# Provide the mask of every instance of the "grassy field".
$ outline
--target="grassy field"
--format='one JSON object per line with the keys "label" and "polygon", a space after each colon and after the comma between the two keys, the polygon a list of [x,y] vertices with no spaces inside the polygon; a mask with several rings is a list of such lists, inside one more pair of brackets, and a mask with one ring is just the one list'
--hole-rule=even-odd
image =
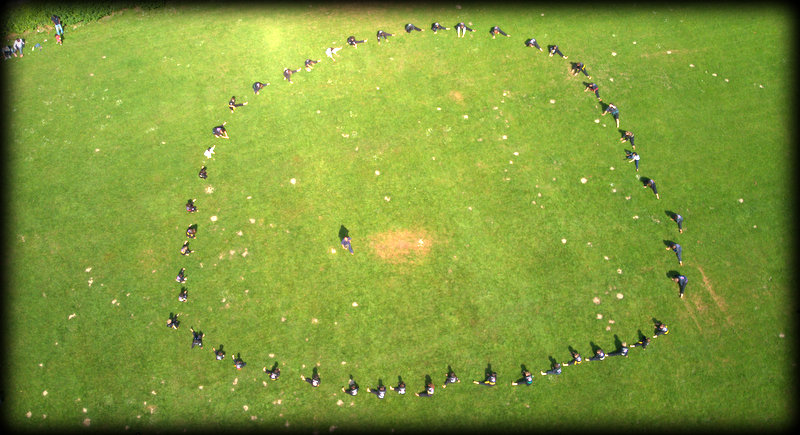
{"label": "grassy field", "polygon": [[[8,171],[5,418],[14,429],[177,429],[268,428],[310,431],[377,428],[383,431],[552,427],[784,429],[793,419],[794,300],[790,295],[790,120],[791,22],[781,8],[594,8],[394,6],[200,7],[182,5],[146,12],[127,10],[96,23],[67,26],[63,47],[46,34],[26,35],[27,48],[42,42],[43,49],[6,62]],[[671,333],[629,356],[565,368],[561,376],[538,376],[553,360],[568,361],[570,345],[587,357],[596,345],[610,353],[619,341],[635,342],[640,333],[651,336],[656,319],[668,324]],[[621,129],[636,132],[641,172],[627,162],[613,119],[585,88],[586,77],[569,75],[570,62],[584,62],[604,101],[620,107]],[[410,394],[378,400],[365,389],[396,384],[401,375]],[[459,40],[454,29],[432,34],[433,20],[450,27],[463,20],[476,31]],[[283,68],[300,69],[305,58],[323,59],[312,71],[295,73],[292,86],[282,79]],[[213,358],[212,345],[248,362],[243,371]],[[197,223],[192,256],[179,255],[186,227]],[[532,36],[543,46],[558,44],[566,60],[523,45]],[[684,300],[667,275],[678,270],[690,280]],[[495,388],[472,385],[489,366],[499,374]],[[536,375],[532,386],[511,387],[523,364]],[[189,301],[180,303],[175,275],[185,266]],[[428,375],[438,387],[433,399],[416,398]],[[190,326],[206,333],[204,349],[191,348]],[[300,380],[316,366],[323,382],[316,390]],[[683,245],[683,267],[664,246],[668,239]],[[340,392],[351,374],[362,388],[355,398]],[[343,226],[354,240],[352,257],[338,243]],[[281,379],[272,383],[260,369],[279,362]],[[463,381],[442,390],[448,364]],[[643,188],[639,176],[655,179],[661,199]],[[225,122],[230,139],[214,139],[210,128]],[[669,210],[685,216],[683,235],[668,217]],[[344,46],[335,64],[323,55],[329,46]],[[492,39],[487,30],[496,23],[512,36]],[[164,327],[169,313],[180,313],[178,331]],[[231,96],[249,104],[231,113],[225,104]],[[343,42],[350,34],[370,42],[353,49]],[[379,46],[374,36],[378,28],[395,34]],[[407,35],[402,26],[410,21],[427,30]],[[182,206],[194,197],[199,211],[189,215]],[[254,81],[271,83],[257,95],[250,88]],[[208,166],[208,180],[196,177],[202,165]],[[214,144],[216,153],[209,161],[202,152]]]}

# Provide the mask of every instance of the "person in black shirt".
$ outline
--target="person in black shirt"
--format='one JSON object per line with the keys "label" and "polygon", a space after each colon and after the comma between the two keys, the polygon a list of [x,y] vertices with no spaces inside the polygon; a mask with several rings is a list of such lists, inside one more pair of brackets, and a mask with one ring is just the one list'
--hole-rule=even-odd
{"label": "person in black shirt", "polygon": [[415,396],[420,397],[431,397],[434,395],[435,391],[434,386],[432,382],[428,382],[424,391],[419,393],[415,393]]}
{"label": "person in black shirt", "polygon": [[446,375],[446,379],[442,387],[442,388],[446,388],[447,385],[451,383],[456,383],[460,382],[460,380],[456,375],[452,369],[448,366],[448,372]]}
{"label": "person in black shirt", "polygon": [[233,362],[236,369],[240,370],[247,365],[246,364],[240,357],[240,354],[235,357],[232,355]]}
{"label": "person in black shirt", "polygon": [[194,204],[194,199],[189,199],[186,204],[185,207],[186,211],[192,213],[197,212],[197,209],[195,205]]}
{"label": "person in black shirt", "polygon": [[321,60],[318,60],[306,59],[305,63],[305,67],[306,71],[310,72],[315,64],[319,62]]}
{"label": "person in black shirt", "polygon": [[424,29],[421,29],[417,27],[413,24],[411,23],[409,23],[405,25],[405,30],[407,33],[411,33],[413,31],[424,31]]}
{"label": "person in black shirt", "polygon": [[535,38],[531,38],[525,41],[525,45],[528,47],[534,47],[538,49],[539,51],[543,51],[544,50],[540,47]]}
{"label": "person in black shirt", "polygon": [[189,247],[189,241],[185,241],[181,249],[180,248],[180,253],[185,256],[187,256],[194,252]]}
{"label": "person in black shirt", "polygon": [[222,345],[221,344],[220,349],[216,349],[212,347],[212,351],[215,355],[215,359],[219,361],[223,360],[225,355],[225,353],[222,349]]}
{"label": "person in black shirt", "polygon": [[668,327],[664,324],[660,322],[656,324],[654,332],[653,338],[655,338],[661,335],[664,335],[669,333]]}
{"label": "person in black shirt", "polygon": [[217,126],[212,129],[212,133],[213,133],[215,137],[228,139],[229,138],[226,130],[224,126],[225,126],[227,122],[223,122],[223,124],[219,126]]}
{"label": "person in black shirt", "polygon": [[275,362],[275,363],[271,369],[267,369],[266,365],[263,369],[264,372],[268,374],[270,379],[273,380],[278,380],[278,379],[280,375],[280,369],[277,362]]}
{"label": "person in black shirt", "polygon": [[578,63],[573,63],[572,66],[571,72],[573,76],[577,75],[580,71],[581,72],[589,79],[592,77],[588,75],[585,64],[581,62],[576,62]]}
{"label": "person in black shirt", "polygon": [[462,22],[459,22],[455,27],[457,31],[457,37],[461,38],[465,36],[466,31],[474,32],[474,30],[466,26],[466,24]]}
{"label": "person in black shirt", "polygon": [[482,385],[491,386],[495,386],[496,384],[496,372],[487,372],[484,381],[473,381],[473,383]]}
{"label": "person in black shirt", "polygon": [[625,143],[623,142],[630,141],[633,150],[635,150],[634,137],[634,133],[633,133],[629,131],[625,131],[620,139],[620,142]]}
{"label": "person in black shirt", "polygon": [[185,268],[181,268],[177,276],[176,277],[176,281],[180,283],[185,283],[187,279],[185,276]]}
{"label": "person in black shirt", "polygon": [[605,359],[606,355],[601,348],[597,348],[593,357],[588,359],[588,361],[601,361]]}
{"label": "person in black shirt", "polygon": [[178,329],[180,322],[178,319],[178,315],[176,314],[170,313],[170,315],[166,323],[166,326],[173,329]]}
{"label": "person in black shirt", "polygon": [[255,82],[252,87],[255,94],[258,95],[261,89],[270,84],[268,83],[265,84],[261,82]]}
{"label": "person in black shirt", "polygon": [[192,346],[190,347],[195,348],[193,347],[197,346],[201,348],[203,347],[202,339],[203,340],[205,334],[200,331],[196,331],[191,327],[190,326],[190,331],[191,331],[193,335]]}
{"label": "person in black shirt", "polygon": [[379,388],[375,389],[368,388],[368,392],[372,393],[376,395],[378,399],[383,399],[385,396],[386,391],[386,387],[380,383],[378,387]]}
{"label": "person in black shirt", "polygon": [[633,344],[630,346],[631,348],[636,347],[641,347],[642,349],[646,349],[646,348],[650,343],[650,338],[648,337],[642,337],[638,342]]}
{"label": "person in black shirt", "polygon": [[495,26],[490,29],[490,35],[491,33],[493,39],[495,39],[495,38],[498,33],[504,35],[502,36],[510,37],[511,35],[506,34],[504,31],[497,26]]}
{"label": "person in black shirt", "polygon": [[389,389],[393,391],[397,391],[399,395],[404,395],[406,392],[406,384],[405,384],[400,376],[398,376],[398,384],[396,387],[390,386]]}
{"label": "person in black shirt", "polygon": [[626,342],[622,342],[620,348],[616,351],[609,353],[608,356],[622,356],[627,357],[629,349]]}
{"label": "person in black shirt", "polygon": [[179,294],[178,298],[179,302],[186,302],[188,298],[188,291],[185,287],[183,288],[182,288],[180,293]]}
{"label": "person in black shirt", "polygon": [[533,376],[530,371],[526,370],[527,369],[522,369],[521,374],[522,372],[522,378],[516,381],[511,383],[512,386],[516,386],[524,383],[525,385],[529,386],[531,385],[533,380]]}
{"label": "person in black shirt", "polygon": [[573,359],[569,361],[562,364],[564,366],[576,365],[581,363],[582,361],[582,357],[577,351],[573,350],[571,352],[572,358]]}
{"label": "person in black shirt", "polygon": [[293,83],[291,79],[292,74],[296,73],[300,71],[300,69],[294,70],[293,70],[289,68],[285,68],[283,72],[284,79],[288,81],[290,84],[294,84]]}
{"label": "person in black shirt", "polygon": [[321,379],[315,367],[311,378],[307,378],[303,375],[301,375],[301,379],[304,381],[308,382],[313,387],[317,387],[320,385]]}
{"label": "person in black shirt", "polygon": [[249,104],[247,102],[243,103],[238,103],[237,105],[236,101],[235,96],[232,96],[228,104],[228,105],[231,112],[232,114],[238,106],[239,107]]}
{"label": "person in black shirt", "polygon": [[349,395],[354,396],[358,394],[359,385],[353,380],[352,375],[349,380],[348,386],[342,388],[342,391]]}
{"label": "person in black shirt", "polygon": [[560,55],[563,59],[567,59],[568,57],[563,54],[559,49],[558,45],[552,45],[548,47],[549,51],[549,56],[551,57],[555,54],[556,54]]}
{"label": "person in black shirt", "polygon": [[377,40],[379,45],[381,42],[381,38],[388,41],[388,37],[391,36],[395,36],[382,30],[379,30],[377,33]]}
{"label": "person in black shirt", "polygon": [[438,22],[434,22],[431,26],[431,30],[435,33],[439,32],[437,31],[440,30],[448,30],[450,29],[443,26],[441,26]]}
{"label": "person in black shirt", "polygon": [[207,168],[204,166],[202,166],[201,169],[198,174],[198,177],[202,179],[207,179]]}
{"label": "person in black shirt", "polygon": [[561,364],[556,362],[552,366],[551,370],[546,371],[540,371],[541,375],[560,375],[561,373]]}
{"label": "person in black shirt", "polygon": [[189,226],[186,231],[186,236],[192,239],[194,239],[196,236],[197,230],[197,226],[198,225],[194,224],[190,226]]}
{"label": "person in black shirt", "polygon": [[347,43],[352,46],[356,48],[358,44],[367,42],[367,40],[355,40],[357,39],[353,36],[351,36],[347,38]]}
{"label": "person in black shirt", "polygon": [[598,101],[602,101],[602,100],[599,95],[599,86],[595,83],[589,83],[586,87],[584,91],[584,92],[589,91],[593,91],[597,97]]}

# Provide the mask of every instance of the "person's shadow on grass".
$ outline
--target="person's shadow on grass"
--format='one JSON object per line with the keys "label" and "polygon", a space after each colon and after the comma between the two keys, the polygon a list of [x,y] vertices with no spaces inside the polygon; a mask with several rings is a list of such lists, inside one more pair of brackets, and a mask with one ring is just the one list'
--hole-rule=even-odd
{"label": "person's shadow on grass", "polygon": [[341,225],[339,231],[338,236],[340,241],[342,241],[345,237],[349,237],[349,230],[343,225]]}

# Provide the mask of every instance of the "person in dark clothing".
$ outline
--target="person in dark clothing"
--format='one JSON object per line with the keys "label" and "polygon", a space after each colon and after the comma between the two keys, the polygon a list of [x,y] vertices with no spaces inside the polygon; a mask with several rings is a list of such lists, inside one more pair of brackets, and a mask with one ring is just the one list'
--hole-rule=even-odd
{"label": "person in dark clothing", "polygon": [[300,69],[294,70],[293,70],[289,68],[285,68],[283,72],[284,79],[288,81],[291,85],[293,82],[291,79],[292,74],[296,73],[300,71]]}
{"label": "person in dark clothing", "polygon": [[413,31],[424,31],[424,29],[421,29],[417,27],[413,24],[411,23],[407,23],[404,28],[407,33],[411,33]]}
{"label": "person in dark clothing", "polygon": [[212,129],[212,133],[213,133],[215,137],[229,139],[227,132],[224,126],[225,126],[227,122],[223,122],[223,124],[215,127]]}
{"label": "person in dark clothing", "polygon": [[307,72],[310,72],[315,64],[319,62],[321,60],[306,59],[305,64],[305,68]]}
{"label": "person in dark clothing", "polygon": [[382,38],[387,41],[389,36],[394,36],[394,34],[388,33],[382,30],[378,30],[377,33],[377,40],[378,44],[380,44]]}
{"label": "person in dark clothing", "polygon": [[539,45],[535,38],[531,38],[525,41],[525,45],[528,47],[532,47],[536,48],[540,51],[544,51],[543,50]]}
{"label": "person in dark clothing", "polygon": [[506,34],[504,31],[497,26],[493,26],[490,30],[490,34],[491,34],[494,40],[497,34],[502,34],[503,36],[510,37],[511,35]]}
{"label": "person in dark clothing", "polygon": [[431,26],[431,30],[435,33],[436,33],[440,30],[450,30],[450,29],[441,25],[437,22],[433,22]]}
{"label": "person in dark clothing", "polygon": [[512,386],[516,386],[524,383],[525,385],[529,386],[531,385],[533,380],[533,376],[530,371],[527,370],[523,368],[521,371],[522,376],[523,377],[518,380],[514,382],[511,383]]}
{"label": "person in dark clothing", "polygon": [[673,276],[672,280],[679,285],[679,297],[683,299],[684,295],[685,288],[688,282],[688,278],[686,276],[682,275],[678,275],[674,277]]}
{"label": "person in dark clothing", "polygon": [[198,177],[202,179],[207,179],[207,168],[204,166],[202,166],[201,169],[198,174]]}
{"label": "person in dark clothing", "polygon": [[166,323],[166,326],[173,329],[178,329],[180,322],[178,319],[178,315],[176,314],[170,313],[170,315]]}
{"label": "person in dark clothing", "polygon": [[665,335],[669,333],[669,329],[668,329],[667,325],[664,324],[660,322],[656,324],[654,332],[653,338],[656,338],[661,335]]}
{"label": "person in dark clothing", "polygon": [[178,298],[179,302],[186,302],[188,299],[188,290],[184,287],[182,287],[181,291],[179,294]]}
{"label": "person in dark clothing", "polygon": [[368,388],[368,392],[372,393],[376,395],[378,399],[383,399],[385,396],[386,392],[386,388],[384,385],[380,384],[379,385],[376,389]]}
{"label": "person in dark clothing", "polygon": [[446,388],[447,385],[451,383],[458,383],[461,381],[460,380],[456,375],[452,369],[448,367],[448,373],[446,374],[446,378],[442,388]]}
{"label": "person in dark clothing", "polygon": [[235,358],[232,354],[232,360],[233,358],[234,365],[237,370],[241,370],[242,368],[246,366],[246,364],[240,357],[238,354]]}
{"label": "person in dark clothing", "polygon": [[186,231],[186,236],[192,239],[194,239],[196,236],[197,230],[197,226],[198,225],[194,224],[190,226],[189,226]]}
{"label": "person in dark clothing", "polygon": [[551,57],[555,54],[557,54],[563,58],[563,59],[567,59],[568,57],[563,54],[560,50],[558,46],[559,45],[550,45],[549,47],[548,45],[549,56]]}
{"label": "person in dark clothing", "polygon": [[601,361],[605,359],[606,358],[606,354],[604,352],[601,348],[597,348],[593,357],[588,359],[588,361]]}
{"label": "person in dark clothing", "polygon": [[551,369],[545,372],[546,371],[540,371],[541,375],[560,375],[561,373],[561,364],[557,362],[553,364]]}
{"label": "person in dark clothing", "polygon": [[572,350],[571,352],[572,360],[569,361],[562,364],[564,366],[576,365],[582,363],[582,356],[576,351]]}
{"label": "person in dark clothing", "polygon": [[496,372],[491,371],[493,372],[488,372],[486,373],[484,381],[473,381],[474,385],[475,384],[490,386],[495,386],[496,384]]}
{"label": "person in dark clothing", "polygon": [[247,102],[243,103],[236,103],[236,99],[233,95],[229,101],[228,106],[232,114],[238,106],[239,107],[249,104]]}
{"label": "person in dark clothing", "polygon": [[358,394],[359,385],[356,383],[352,377],[350,377],[349,382],[347,387],[342,387],[342,391],[349,395],[354,396]]}
{"label": "person in dark clothing", "polygon": [[63,28],[62,24],[61,19],[60,17],[56,15],[52,15],[50,19],[54,24],[55,30],[57,35],[63,35]]}
{"label": "person in dark clothing", "polygon": [[351,36],[347,38],[347,43],[355,48],[357,48],[357,45],[361,43],[365,43],[368,41],[366,40],[355,40],[357,39],[353,36]]}
{"label": "person in dark clothing", "polygon": [[[657,199],[660,199],[655,182],[651,179],[647,179],[643,187],[644,188],[651,188]],[[666,249],[670,249],[669,247]]]}
{"label": "person in dark clothing", "polygon": [[638,342],[631,345],[630,347],[632,348],[637,347],[641,347],[642,349],[646,349],[646,348],[650,343],[650,338],[648,337],[642,337]]}
{"label": "person in dark clothing", "polygon": [[399,395],[405,395],[406,391],[406,384],[405,384],[400,376],[398,376],[398,384],[396,387],[390,386],[389,389],[393,391],[397,391]]}
{"label": "person in dark clothing", "polygon": [[581,62],[576,62],[578,63],[573,63],[572,66],[571,72],[573,76],[577,75],[579,73],[583,73],[589,80],[592,77],[588,75],[585,64]]}
{"label": "person in dark clothing", "polygon": [[625,143],[623,142],[630,141],[633,150],[635,150],[634,137],[634,133],[633,133],[629,131],[625,131],[623,135],[620,139],[620,142]]}
{"label": "person in dark clothing", "polygon": [[275,362],[275,363],[271,369],[269,369],[265,366],[262,370],[269,375],[270,380],[278,380],[278,379],[280,375],[280,369],[278,366],[278,362]]}
{"label": "person in dark clothing", "polygon": [[219,361],[223,360],[225,356],[225,352],[222,350],[222,346],[221,344],[220,349],[216,349],[212,347],[212,352],[214,353],[215,357],[215,359]]}
{"label": "person in dark clothing", "polygon": [[435,391],[434,386],[432,382],[428,382],[424,391],[419,393],[415,393],[415,396],[420,397],[431,397],[434,395]]}
{"label": "person in dark clothing", "polygon": [[202,339],[203,340],[205,334],[200,331],[195,331],[192,326],[191,328],[190,326],[190,331],[191,331],[193,335],[192,346],[190,347],[195,348],[193,347],[197,346],[201,348],[203,347]]}
{"label": "person in dark clothing", "polygon": [[457,31],[457,37],[461,38],[465,36],[466,32],[466,31],[473,32],[474,32],[474,29],[469,28],[465,23],[461,22],[459,22],[455,27]]}
{"label": "person in dark clothing", "polygon": [[586,87],[584,91],[584,92],[589,91],[590,91],[594,92],[598,100],[599,101],[603,101],[602,100],[599,95],[599,86],[595,83],[589,83]]}
{"label": "person in dark clothing", "polygon": [[186,204],[185,207],[186,211],[192,213],[197,212],[197,208],[194,203],[194,199],[189,199]]}
{"label": "person in dark clothing", "polygon": [[268,83],[265,84],[261,82],[256,81],[252,86],[254,93],[254,94],[258,95],[261,89],[270,84]]}
{"label": "person in dark clothing", "polygon": [[318,373],[315,368],[311,378],[308,378],[303,375],[301,375],[301,379],[304,381],[308,382],[313,387],[317,387],[319,386],[321,381]]}
{"label": "person in dark clothing", "polygon": [[608,354],[608,356],[623,356],[627,358],[629,349],[626,342],[622,342],[620,348],[617,350]]}
{"label": "person in dark clothing", "polygon": [[181,268],[177,276],[176,277],[176,281],[180,283],[185,283],[187,279],[185,275],[185,268]]}
{"label": "person in dark clothing", "polygon": [[666,250],[671,250],[675,252],[680,265],[682,266],[682,249],[681,245],[673,242],[671,242],[666,248]]}
{"label": "person in dark clothing", "polygon": [[185,256],[187,256],[194,252],[189,247],[189,241],[185,241],[181,249],[180,248],[180,253]]}
{"label": "person in dark clothing", "polygon": [[601,115],[604,116],[609,113],[611,113],[615,120],[616,126],[618,129],[619,127],[619,111],[617,107],[612,103],[609,103],[605,110],[603,111]]}

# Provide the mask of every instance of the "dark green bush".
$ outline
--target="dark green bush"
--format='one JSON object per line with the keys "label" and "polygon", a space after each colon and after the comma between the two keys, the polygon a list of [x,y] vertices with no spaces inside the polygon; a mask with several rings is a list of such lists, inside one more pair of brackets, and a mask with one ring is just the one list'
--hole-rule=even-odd
{"label": "dark green bush", "polygon": [[159,8],[165,6],[165,1],[154,0],[154,1],[135,2],[129,1],[104,1],[83,4],[57,3],[23,3],[6,10],[0,26],[3,35],[20,34],[45,26],[52,26],[50,19],[53,14],[60,16],[65,26],[95,21],[116,11],[124,9],[137,7],[147,10]]}

